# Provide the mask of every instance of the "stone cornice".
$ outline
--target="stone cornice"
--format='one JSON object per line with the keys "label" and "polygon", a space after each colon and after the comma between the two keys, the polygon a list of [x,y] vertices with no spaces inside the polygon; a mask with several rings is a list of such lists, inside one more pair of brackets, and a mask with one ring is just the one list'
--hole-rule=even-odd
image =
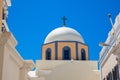
{"label": "stone cornice", "polygon": [[0,45],[3,45],[8,44],[14,47],[17,45],[17,41],[16,40],[12,34],[13,33],[8,32],[4,32],[1,36],[0,43]]}
{"label": "stone cornice", "polygon": [[25,60],[24,63],[26,65],[24,65],[28,72],[29,71],[33,69],[35,65],[33,61],[31,60]]}
{"label": "stone cornice", "polygon": [[1,41],[1,46],[2,46],[7,49],[8,49],[10,53],[9,54],[9,55],[11,59],[11,61],[12,59],[14,63],[15,61],[15,63],[18,67],[22,67],[24,61],[22,57],[20,56],[18,52],[15,48],[16,44],[17,46],[17,41],[16,40],[12,34],[13,33],[8,32],[4,32],[2,35],[1,39],[0,43]]}

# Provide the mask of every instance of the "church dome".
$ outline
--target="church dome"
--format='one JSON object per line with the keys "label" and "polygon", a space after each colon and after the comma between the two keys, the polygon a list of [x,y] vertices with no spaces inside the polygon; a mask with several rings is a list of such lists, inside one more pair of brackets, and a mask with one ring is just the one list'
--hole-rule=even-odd
{"label": "church dome", "polygon": [[81,35],[75,30],[71,28],[67,27],[60,27],[58,28],[57,28],[50,32],[46,38],[44,42],[44,44],[56,41],[75,41],[79,42],[84,43],[84,41]]}

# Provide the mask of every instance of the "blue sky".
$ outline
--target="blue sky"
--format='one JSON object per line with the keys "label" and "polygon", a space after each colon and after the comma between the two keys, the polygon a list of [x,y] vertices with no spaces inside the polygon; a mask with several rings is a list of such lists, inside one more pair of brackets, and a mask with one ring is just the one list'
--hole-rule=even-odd
{"label": "blue sky", "polygon": [[110,13],[111,13],[113,19],[113,23],[116,16],[117,16],[120,11],[120,0],[12,0],[12,5],[9,9],[9,16],[7,21],[11,32],[13,33],[16,38],[18,42],[18,44],[16,47],[18,51],[23,58],[27,60],[28,59],[38,60],[41,59],[41,47],[48,33],[54,29],[62,26],[62,22],[61,18],[64,16],[66,16],[68,20],[66,22],[67,26],[75,29],[81,34],[84,39],[85,43],[89,46],[89,51],[90,59],[93,60],[98,60],[99,58],[99,53],[101,49],[101,47],[99,47],[99,42],[103,42],[106,40],[109,31],[112,27],[110,24],[109,18],[108,18],[107,14]]}

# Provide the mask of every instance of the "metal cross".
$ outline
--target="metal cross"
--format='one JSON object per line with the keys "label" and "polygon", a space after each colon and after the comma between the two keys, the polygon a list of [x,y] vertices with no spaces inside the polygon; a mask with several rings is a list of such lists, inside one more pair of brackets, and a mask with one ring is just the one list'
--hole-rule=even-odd
{"label": "metal cross", "polygon": [[67,18],[65,16],[62,18],[63,22],[63,26],[66,26],[66,22]]}

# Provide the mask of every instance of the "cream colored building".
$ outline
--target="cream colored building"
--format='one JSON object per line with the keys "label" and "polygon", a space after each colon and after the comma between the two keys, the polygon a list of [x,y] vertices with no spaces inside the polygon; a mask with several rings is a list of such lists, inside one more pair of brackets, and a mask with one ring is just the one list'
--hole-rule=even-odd
{"label": "cream colored building", "polygon": [[49,33],[45,40],[43,45],[42,48],[42,60],[37,60],[36,63],[36,71],[31,71],[28,73],[31,78],[31,80],[99,80],[100,77],[98,69],[98,65],[97,61],[89,61],[89,55],[88,46],[85,44],[83,39],[81,35],[75,30],[69,27],[65,27],[67,26],[63,24],[63,26],[55,29]]}
{"label": "cream colored building", "polygon": [[119,69],[120,71],[120,66],[119,62],[120,64],[119,58],[120,60],[120,47],[119,49],[120,43],[120,14],[118,14],[117,18],[116,16],[115,25],[114,23],[113,27],[109,33],[108,36],[107,40],[104,42],[110,46],[104,46],[101,51],[100,54],[100,59],[99,63],[100,63],[101,76],[101,80],[120,80],[120,74]]}
{"label": "cream colored building", "polygon": [[23,60],[23,59],[19,54],[15,48],[17,44],[17,42],[13,35],[9,30],[8,25],[7,27],[7,23],[6,21],[8,17],[8,7],[11,6],[11,0],[0,0],[0,80],[29,80],[28,71],[30,71],[34,66],[34,65],[33,61],[29,60],[27,61]]}

